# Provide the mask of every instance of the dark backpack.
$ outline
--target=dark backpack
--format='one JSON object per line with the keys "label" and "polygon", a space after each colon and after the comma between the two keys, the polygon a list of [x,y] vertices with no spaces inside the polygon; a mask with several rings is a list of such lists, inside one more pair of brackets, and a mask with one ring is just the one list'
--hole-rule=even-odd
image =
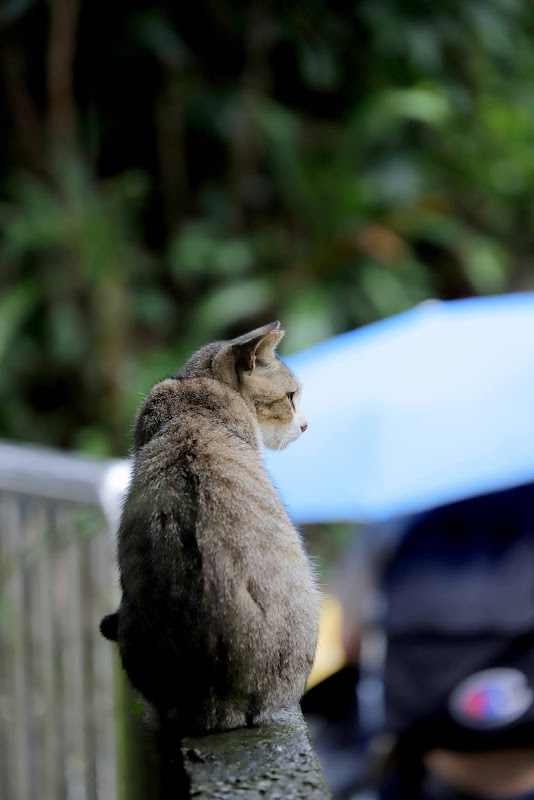
{"label": "dark backpack", "polygon": [[442,747],[458,750],[473,750],[531,744],[534,731],[534,490],[534,483],[439,508],[419,518],[409,529],[385,570],[383,588],[386,601],[385,624],[387,646],[385,673],[386,727],[420,750]]}

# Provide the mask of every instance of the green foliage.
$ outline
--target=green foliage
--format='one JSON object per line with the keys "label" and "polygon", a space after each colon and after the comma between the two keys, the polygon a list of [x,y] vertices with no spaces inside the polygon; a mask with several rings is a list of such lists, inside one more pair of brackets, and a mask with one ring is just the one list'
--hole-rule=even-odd
{"label": "green foliage", "polygon": [[[56,74],[48,73],[49,94],[44,100],[28,74],[38,38],[45,70],[56,45],[37,12],[61,14],[61,3],[16,4],[16,25],[6,21],[5,84],[19,93],[3,100],[11,125],[0,131],[3,150],[16,156],[0,165],[0,435],[123,454],[134,409],[151,382],[171,372],[194,347],[278,317],[286,328],[283,353],[407,308],[427,298],[498,292],[524,286],[528,278],[534,194],[534,107],[530,101],[534,70],[534,11],[520,0],[451,0],[435,5],[412,0],[364,0],[341,12],[328,2],[290,2],[268,7],[198,3],[188,15],[173,3],[137,4],[131,9],[82,3],[71,106],[74,127],[54,111]],[[32,107],[39,124],[36,140],[21,121]]]}

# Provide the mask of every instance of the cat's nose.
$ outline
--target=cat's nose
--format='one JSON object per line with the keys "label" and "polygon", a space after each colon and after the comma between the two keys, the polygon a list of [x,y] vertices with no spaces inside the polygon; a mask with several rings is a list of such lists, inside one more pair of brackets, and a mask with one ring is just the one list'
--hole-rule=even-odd
{"label": "cat's nose", "polygon": [[301,430],[301,432],[305,432],[307,430],[308,426],[308,425],[306,422],[305,424],[300,426]]}

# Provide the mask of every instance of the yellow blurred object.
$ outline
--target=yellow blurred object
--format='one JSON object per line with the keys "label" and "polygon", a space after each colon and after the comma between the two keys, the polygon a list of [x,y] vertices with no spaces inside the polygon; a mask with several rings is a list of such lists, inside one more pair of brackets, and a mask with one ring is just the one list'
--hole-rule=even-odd
{"label": "yellow blurred object", "polygon": [[307,682],[307,689],[311,688],[337,671],[345,665],[345,656],[341,641],[342,608],[340,602],[332,595],[326,595],[323,600],[321,610],[319,628],[319,633],[317,649],[313,667]]}

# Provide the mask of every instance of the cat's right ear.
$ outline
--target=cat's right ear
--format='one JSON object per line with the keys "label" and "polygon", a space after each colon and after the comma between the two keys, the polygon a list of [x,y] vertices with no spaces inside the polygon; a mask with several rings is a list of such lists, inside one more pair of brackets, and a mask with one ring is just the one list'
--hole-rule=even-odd
{"label": "cat's right ear", "polygon": [[280,328],[280,323],[276,321],[249,332],[228,342],[217,355],[214,360],[214,365],[222,378],[234,388],[238,388],[240,373],[252,371],[256,364],[256,357],[260,355],[265,358],[267,351],[273,352],[276,346],[285,333]]}

